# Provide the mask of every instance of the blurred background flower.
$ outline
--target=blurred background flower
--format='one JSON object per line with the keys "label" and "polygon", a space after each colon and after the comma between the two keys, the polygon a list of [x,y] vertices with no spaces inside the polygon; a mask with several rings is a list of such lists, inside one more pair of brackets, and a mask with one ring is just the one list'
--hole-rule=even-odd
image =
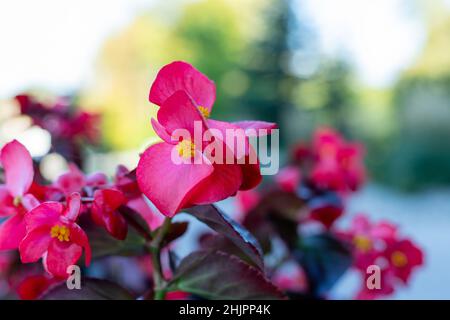
{"label": "blurred background flower", "polygon": [[[396,298],[450,298],[450,276],[446,274],[450,259],[445,244],[450,242],[450,109],[450,0],[251,0],[133,0],[69,1],[43,0],[36,2],[18,0],[0,3],[0,41],[2,48],[0,59],[0,144],[16,138],[29,149],[33,157],[44,157],[40,171],[50,180],[66,170],[68,165],[59,153],[74,153],[73,160],[90,172],[99,169],[112,175],[117,164],[122,163],[133,169],[138,159],[138,152],[157,139],[149,123],[156,110],[147,100],[149,87],[160,67],[174,60],[187,60],[216,82],[218,94],[213,115],[227,120],[254,119],[277,122],[281,130],[282,156],[286,157],[288,148],[304,140],[310,140],[316,127],[324,125],[335,127],[347,137],[364,142],[370,183],[351,199],[347,224],[355,212],[368,212],[376,218],[388,218],[402,225],[404,232],[415,237],[427,253],[426,266],[406,290],[396,292]],[[101,139],[79,140],[73,145],[60,144],[59,150],[51,150],[54,127],[38,125],[35,118],[21,114],[20,100],[9,99],[21,92],[33,93],[52,107],[81,105],[85,111],[102,114]],[[336,297],[349,297],[348,290],[354,283],[350,276],[342,280],[335,293]],[[81,113],[74,113],[70,127],[75,130],[77,123],[84,128],[89,119]],[[77,162],[78,147],[82,147],[86,163]],[[51,101],[54,95],[67,97],[64,101]]]}

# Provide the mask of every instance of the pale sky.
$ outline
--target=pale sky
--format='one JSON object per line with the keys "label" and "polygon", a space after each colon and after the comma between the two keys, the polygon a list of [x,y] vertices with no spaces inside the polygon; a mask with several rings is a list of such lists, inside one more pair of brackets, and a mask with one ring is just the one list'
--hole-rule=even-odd
{"label": "pale sky", "polygon": [[[91,77],[92,66],[99,49],[107,37],[128,23],[141,10],[154,1],[134,0],[38,0],[0,1],[0,98],[4,98],[30,87],[40,87],[62,94],[86,85]],[[410,63],[417,54],[424,37],[420,24],[402,13],[404,0],[302,0],[307,2],[307,9],[311,16],[320,36],[320,43],[324,51],[330,54],[345,52],[351,55],[351,60],[356,65],[358,74],[366,84],[377,86],[390,85],[400,70]]]}

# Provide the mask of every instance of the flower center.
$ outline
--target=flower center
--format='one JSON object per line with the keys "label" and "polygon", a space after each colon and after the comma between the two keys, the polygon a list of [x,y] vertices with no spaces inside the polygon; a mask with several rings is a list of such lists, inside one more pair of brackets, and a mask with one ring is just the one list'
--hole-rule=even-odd
{"label": "flower center", "polygon": [[210,114],[209,110],[206,108],[202,106],[198,106],[198,109],[202,115],[206,118],[209,118]]}
{"label": "flower center", "polygon": [[399,251],[394,251],[391,256],[391,258],[392,264],[396,267],[403,267],[407,265],[408,263],[408,259],[404,253]]}
{"label": "flower center", "polygon": [[353,241],[354,245],[358,248],[357,249],[363,252],[367,252],[368,251],[372,248],[372,241],[367,237],[359,235],[355,235],[357,236],[354,236]]}
{"label": "flower center", "polygon": [[56,225],[52,227],[50,233],[52,238],[57,238],[60,242],[66,241],[66,242],[70,241],[70,230],[65,226]]}
{"label": "flower center", "polygon": [[178,143],[176,147],[179,155],[180,156],[183,158],[188,159],[194,157],[195,153],[195,144],[190,140],[185,139]]}
{"label": "flower center", "polygon": [[16,196],[13,200],[13,204],[16,208],[17,207],[21,204],[22,199],[21,196]]}

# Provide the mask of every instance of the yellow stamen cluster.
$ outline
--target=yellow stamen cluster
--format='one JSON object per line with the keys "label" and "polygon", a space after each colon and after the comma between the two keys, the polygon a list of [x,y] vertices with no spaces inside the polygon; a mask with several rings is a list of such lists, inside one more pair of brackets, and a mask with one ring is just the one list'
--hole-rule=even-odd
{"label": "yellow stamen cluster", "polygon": [[52,238],[57,238],[60,242],[66,241],[66,242],[70,241],[70,230],[65,226],[56,225],[52,227],[50,233]]}
{"label": "yellow stamen cluster", "polygon": [[359,235],[355,235],[353,239],[353,242],[357,249],[363,252],[365,252],[369,251],[372,247],[372,241],[367,237]]}
{"label": "yellow stamen cluster", "polygon": [[21,204],[22,200],[21,196],[16,196],[13,200],[13,205],[17,207]]}
{"label": "yellow stamen cluster", "polygon": [[402,252],[398,251],[394,251],[391,256],[391,260],[392,264],[396,267],[403,267],[407,265],[408,263],[408,259],[406,255]]}
{"label": "yellow stamen cluster", "polygon": [[207,108],[202,106],[198,106],[198,109],[203,116],[203,117],[208,118],[209,118],[210,114],[210,112]]}
{"label": "yellow stamen cluster", "polygon": [[179,155],[181,157],[187,159],[194,157],[195,153],[195,144],[190,140],[185,139],[178,143],[176,147]]}

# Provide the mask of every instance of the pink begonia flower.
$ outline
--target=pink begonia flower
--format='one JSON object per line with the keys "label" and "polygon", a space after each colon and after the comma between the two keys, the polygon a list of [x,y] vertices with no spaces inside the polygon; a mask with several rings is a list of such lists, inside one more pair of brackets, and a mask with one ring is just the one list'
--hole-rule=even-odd
{"label": "pink begonia flower", "polygon": [[346,142],[337,132],[329,128],[321,128],[315,132],[312,148],[315,160],[311,175],[312,182],[318,187],[324,189],[329,189],[344,193],[350,191],[355,191],[361,186],[365,178],[365,171],[363,163],[363,147],[358,144]]}
{"label": "pink begonia flower", "polygon": [[294,166],[288,166],[283,168],[279,171],[279,172],[275,177],[275,181],[283,191],[290,192],[295,192],[300,183],[301,179],[301,173],[298,167]]}
{"label": "pink begonia flower", "polygon": [[[214,83],[191,65],[185,62],[180,61],[176,61],[165,66],[159,71],[155,80],[152,85],[149,95],[149,100],[156,105],[160,106],[171,96],[176,92],[181,90],[187,93],[193,101],[196,107],[205,119],[208,128],[220,130],[224,136],[224,129],[250,129],[251,135],[259,135],[270,134],[272,129],[276,129],[276,124],[262,121],[242,121],[231,123],[209,119],[216,96],[216,89]],[[252,153],[256,153],[249,144],[245,149],[246,154],[242,155],[236,153],[236,148],[231,148],[237,155],[237,159],[244,155],[246,161],[241,166],[242,173],[244,178],[242,182],[241,190],[247,190],[253,188],[261,182],[261,178],[259,170],[259,163],[249,163],[248,159]]]}
{"label": "pink begonia flower", "polygon": [[102,189],[94,191],[94,200],[91,209],[91,215],[94,222],[103,227],[114,237],[120,240],[124,240],[127,236],[128,226],[127,222],[123,216],[117,209],[122,205],[126,203],[126,199],[122,192],[114,189]]}
{"label": "pink begonia flower", "polygon": [[376,223],[371,223],[369,219],[366,215],[359,214],[354,217],[351,224],[350,229],[345,232],[339,233],[345,238],[349,240],[354,245],[354,258],[355,256],[354,266],[359,269],[365,272],[366,269],[369,265],[374,264],[378,257],[382,256],[382,249],[384,248],[386,241],[391,241],[397,237],[397,227],[389,222],[383,221]]}
{"label": "pink begonia flower", "polygon": [[417,267],[422,265],[424,260],[422,250],[418,247],[409,239],[404,239],[396,241],[387,241],[388,245],[383,255],[389,262],[389,268],[397,278],[399,278],[403,283],[407,284],[410,278],[412,271]]}
{"label": "pink begonia flower", "polygon": [[74,192],[82,192],[84,188],[88,188],[92,189],[96,187],[107,186],[108,180],[105,174],[101,173],[94,173],[85,177],[84,173],[74,164],[72,162],[69,166],[69,171],[59,176],[53,185],[55,188],[60,190],[67,196]]}
{"label": "pink begonia flower", "polygon": [[80,228],[76,222],[80,212],[81,204],[81,196],[77,193],[73,193],[67,200],[67,207],[58,202],[44,202],[32,210],[25,214],[25,218],[27,234],[20,244],[19,250],[21,259],[23,263],[31,263],[43,258],[44,266],[49,273],[56,277],[64,278],[68,276],[67,269],[70,265],[75,265],[81,256],[84,248],[85,260],[86,265],[90,265],[91,255],[91,251],[87,236],[84,231]]}
{"label": "pink begonia flower", "polygon": [[2,147],[0,158],[1,163],[4,169],[6,181],[5,185],[0,185],[0,218],[4,217],[8,218],[0,225],[0,250],[5,250],[16,249],[26,233],[24,218],[24,214],[39,204],[38,200],[28,192],[33,182],[34,172],[31,155],[22,144],[15,140]]}
{"label": "pink begonia flower", "polygon": [[[158,122],[152,121],[153,126],[159,128],[158,133],[164,141],[150,146],[141,156],[136,173],[138,183],[141,190],[165,216],[173,217],[180,209],[192,205],[192,197],[195,193],[197,187],[202,181],[213,173],[214,167],[202,152],[202,145],[195,144],[194,141],[185,139],[178,142],[166,139],[174,131],[178,129],[185,129],[194,137],[194,121],[204,122],[201,115],[188,95],[180,90],[164,102],[158,113]],[[177,158],[178,163],[174,163],[172,156]]]}

